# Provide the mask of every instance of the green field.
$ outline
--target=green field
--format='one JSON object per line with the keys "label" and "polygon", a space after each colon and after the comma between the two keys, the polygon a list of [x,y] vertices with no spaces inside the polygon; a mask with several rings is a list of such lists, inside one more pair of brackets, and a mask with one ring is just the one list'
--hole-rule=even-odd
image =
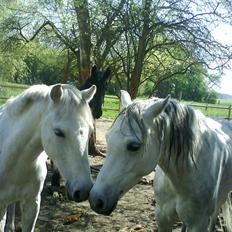
{"label": "green field", "polygon": [[119,112],[119,99],[115,96],[110,95],[106,95],[104,100],[103,111],[103,117],[109,119],[114,120],[118,114]]}
{"label": "green field", "polygon": [[218,99],[218,105],[232,105],[232,99]]}
{"label": "green field", "polygon": [[[9,83],[10,82],[0,82],[0,104],[4,104],[6,101],[5,97],[6,98],[9,98],[14,97],[21,93],[23,90],[27,88],[27,86],[25,85]],[[2,99],[3,98],[5,99]]]}
{"label": "green field", "polygon": [[[228,107],[232,105],[232,100],[227,100],[221,99],[217,101],[221,103],[219,104],[208,104],[195,102],[185,101],[182,103],[189,105],[190,105],[194,108],[199,110],[204,114],[207,116],[214,117],[218,117],[227,118],[229,113]],[[119,101],[117,97],[115,97],[112,99],[113,96],[106,96],[105,99],[104,106],[103,117],[109,119],[115,119],[119,112]],[[232,118],[232,114],[231,112],[230,118]],[[216,108],[211,108],[211,107],[215,107]],[[113,109],[113,111],[111,110],[108,109]]]}
{"label": "green field", "polygon": [[[227,118],[229,114],[229,112],[228,108],[232,105],[232,100],[219,99],[217,103],[218,104],[209,104],[193,102],[182,102],[185,104],[190,105],[197,109],[198,109],[203,113],[208,116],[215,117],[220,117]],[[103,118],[109,119],[111,120],[115,119],[119,112],[119,99],[115,96],[110,95],[106,95],[105,97],[103,109]],[[19,94],[25,89],[28,87],[25,85],[19,85],[5,82],[3,83],[0,82],[0,104],[4,104],[6,100],[7,99],[1,99],[1,97],[5,98],[9,98],[15,96]],[[231,113],[230,118],[232,118],[232,114]],[[218,107],[216,108],[210,108],[212,107]]]}

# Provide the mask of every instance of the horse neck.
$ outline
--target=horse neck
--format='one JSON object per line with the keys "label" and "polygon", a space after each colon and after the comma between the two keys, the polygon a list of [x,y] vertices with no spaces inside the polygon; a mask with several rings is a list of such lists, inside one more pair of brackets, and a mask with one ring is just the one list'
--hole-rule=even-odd
{"label": "horse neck", "polygon": [[[19,115],[8,116],[8,121],[6,118],[4,123],[3,119],[0,123],[2,128],[4,128],[4,134],[1,135],[2,141],[2,145],[5,151],[5,158],[9,160],[14,160],[12,161],[17,162],[16,160],[21,158],[26,162],[30,163],[30,160],[35,160],[39,155],[43,149],[41,141],[41,134],[40,127],[43,114],[46,110],[46,104],[42,104],[45,102],[34,102],[32,106],[24,112]],[[9,144],[15,144],[13,146]],[[14,159],[11,158],[14,157]]]}
{"label": "horse neck", "polygon": [[179,184],[179,182],[182,182],[188,175],[190,173],[196,169],[195,164],[192,159],[191,155],[186,153],[182,153],[179,157],[179,153],[175,152],[172,150],[166,149],[166,147],[169,147],[170,143],[170,138],[164,135],[164,139],[161,143],[160,154],[160,158],[158,164],[165,173],[170,179],[173,183]]}

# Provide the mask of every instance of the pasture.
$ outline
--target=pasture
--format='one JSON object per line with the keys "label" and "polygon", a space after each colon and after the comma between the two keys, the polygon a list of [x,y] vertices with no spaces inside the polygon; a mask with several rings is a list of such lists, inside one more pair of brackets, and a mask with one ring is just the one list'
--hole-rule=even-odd
{"label": "pasture", "polygon": [[[196,102],[188,101],[183,101],[184,104],[190,105],[199,110],[206,115],[211,117],[215,117],[228,118],[229,115],[231,119],[232,117],[232,109],[230,108],[230,114],[229,111],[229,107],[231,107],[232,105],[232,100],[224,99],[218,99],[217,104],[209,104]],[[9,97],[12,97],[17,95],[23,91],[23,90],[28,87],[25,85],[9,83],[10,82],[0,82],[0,105],[4,103]],[[103,118],[111,120],[114,120],[118,113],[120,108],[119,100],[117,96],[110,95],[106,95],[104,101],[103,114]]]}
{"label": "pasture", "polygon": [[[64,186],[56,196],[51,195],[50,179],[51,177],[50,167],[48,163],[49,171],[43,192],[41,209],[35,230],[36,232],[49,231],[68,231],[88,231],[92,232],[105,231],[135,232],[137,231],[142,232],[157,231],[156,226],[154,210],[154,205],[155,203],[152,185],[152,181],[149,177],[145,178],[125,195],[119,203],[115,211],[111,216],[105,217],[107,216],[98,215],[91,210],[88,202],[76,203],[68,201],[65,196]],[[105,141],[104,136],[106,132],[111,125],[111,123],[118,113],[119,107],[119,103],[116,97],[110,97],[106,96],[104,104],[104,109],[103,118],[107,118],[111,120],[104,120],[102,119],[97,121],[97,138],[98,146],[105,147]],[[99,167],[104,162],[103,158],[95,157],[90,157],[90,164]],[[14,96],[18,94],[14,89],[9,90],[4,90],[4,96]],[[179,232],[182,224],[178,222],[174,227],[174,232]],[[2,96],[2,89],[0,90],[0,96]],[[23,89],[17,89],[20,93]],[[218,232],[223,230],[216,228]],[[91,174],[95,177],[96,173]],[[214,109],[214,115],[215,113],[217,109]]]}
{"label": "pasture", "polygon": [[[219,99],[217,104],[208,104],[204,103],[187,101],[183,101],[183,103],[191,106],[199,110],[204,114],[207,116],[211,117],[228,118],[231,120],[232,116],[232,110],[231,108],[232,104],[232,100]],[[104,118],[114,120],[117,115],[119,111],[120,107],[119,99],[115,96],[110,95],[106,95],[104,103],[104,107],[103,116]]]}

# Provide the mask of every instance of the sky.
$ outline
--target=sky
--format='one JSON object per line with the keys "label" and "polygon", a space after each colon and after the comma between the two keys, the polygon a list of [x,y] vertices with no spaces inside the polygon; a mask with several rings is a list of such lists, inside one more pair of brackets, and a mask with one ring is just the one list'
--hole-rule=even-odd
{"label": "sky", "polygon": [[[213,32],[212,32],[214,36],[218,41],[227,44],[231,44],[232,46],[232,26],[228,25],[222,23],[221,25],[216,28],[215,28]],[[222,77],[220,87],[215,87],[214,89],[218,92],[232,95],[232,60],[231,62],[231,69],[229,70],[224,70],[224,74]]]}

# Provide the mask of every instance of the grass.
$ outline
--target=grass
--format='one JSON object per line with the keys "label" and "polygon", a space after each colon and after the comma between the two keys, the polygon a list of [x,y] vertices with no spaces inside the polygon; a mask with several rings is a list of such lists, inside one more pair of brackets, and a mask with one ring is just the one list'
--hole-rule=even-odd
{"label": "grass", "polygon": [[[228,118],[229,114],[229,106],[231,106],[232,104],[232,100],[220,99],[219,98],[216,104],[211,104],[203,103],[188,101],[183,102],[183,103],[191,106],[196,109],[200,110],[203,114],[207,116],[214,117]],[[229,116],[232,117],[232,114]]]}
{"label": "grass", "polygon": [[119,99],[117,97],[110,95],[106,95],[104,100],[103,111],[103,118],[108,118],[106,119],[114,120],[118,114],[119,112]]}
{"label": "grass", "polygon": [[[229,113],[228,108],[231,104],[232,106],[232,100],[223,99],[219,99],[217,104],[209,104],[193,102],[182,102],[185,104],[190,105],[194,105],[194,108],[198,109],[204,114],[207,116],[214,117],[220,117],[227,118]],[[115,96],[110,95],[106,95],[105,98],[103,109],[103,115],[102,117],[107,119],[114,120],[118,114],[120,105],[119,104],[119,99]],[[21,93],[27,86],[23,85],[15,84],[4,82],[0,82],[0,105],[5,103],[6,99],[1,99],[1,97],[5,97],[9,98],[13,96],[15,96]],[[10,87],[4,87],[1,85],[6,85]],[[211,107],[221,107],[219,108],[209,108]],[[232,113],[231,111],[231,116],[229,117],[232,117]],[[17,88],[14,87],[19,87]]]}
{"label": "grass", "polygon": [[10,82],[0,82],[0,105],[5,103],[7,99],[4,98],[9,98],[14,97],[21,93],[23,90],[27,88],[27,86],[25,85],[9,83]]}
{"label": "grass", "polygon": [[232,105],[232,99],[218,99],[218,103],[216,104],[221,105]]}
{"label": "grass", "polygon": [[[194,102],[190,101],[186,102],[188,101],[183,102],[184,104],[191,105],[191,106],[194,105],[193,108],[200,110],[201,112],[207,116],[214,117],[220,117],[227,118],[229,113],[228,108],[231,104],[232,106],[232,100],[227,100],[221,99],[217,101],[221,103],[219,104],[209,104]],[[103,117],[109,119],[115,119],[119,112],[119,101],[117,97],[112,97],[114,96],[107,95],[105,98],[104,106]],[[218,107],[216,108],[210,108],[212,107]],[[232,113],[231,111],[231,116],[229,117],[232,117]],[[113,109],[114,110],[109,110],[109,109]]]}

